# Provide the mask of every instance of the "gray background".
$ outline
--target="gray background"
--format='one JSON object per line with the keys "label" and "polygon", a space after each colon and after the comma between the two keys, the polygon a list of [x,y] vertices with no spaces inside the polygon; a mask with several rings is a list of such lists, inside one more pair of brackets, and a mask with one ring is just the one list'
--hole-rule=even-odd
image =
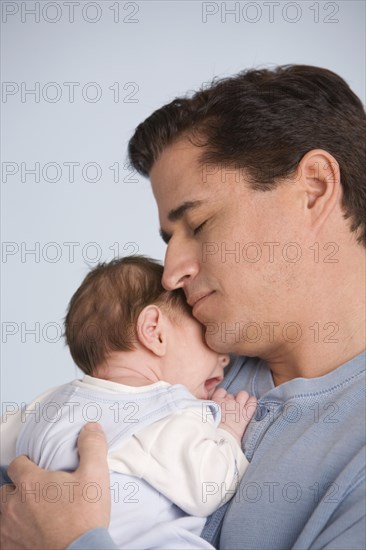
{"label": "gray background", "polygon": [[[100,261],[138,251],[163,260],[165,247],[159,237],[157,213],[148,182],[131,171],[126,164],[126,145],[135,127],[155,109],[177,96],[195,88],[217,76],[227,76],[248,67],[295,63],[323,66],[341,74],[364,102],[365,92],[365,5],[364,1],[310,2],[204,2],[194,1],[80,2],[2,2],[2,167],[1,200],[2,262],[1,318],[2,340],[1,397],[3,404],[27,402],[48,388],[79,376],[61,336],[62,322],[69,299],[91,266]],[[73,177],[70,163],[76,163]],[[36,174],[27,171],[36,168]]]}

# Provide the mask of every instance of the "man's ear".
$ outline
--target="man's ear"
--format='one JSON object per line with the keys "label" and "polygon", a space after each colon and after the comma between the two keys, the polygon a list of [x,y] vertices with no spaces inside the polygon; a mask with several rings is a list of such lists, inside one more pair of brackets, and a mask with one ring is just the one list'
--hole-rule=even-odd
{"label": "man's ear", "polygon": [[303,156],[298,166],[296,177],[296,182],[301,184],[299,188],[302,194],[303,207],[310,216],[310,222],[314,230],[319,229],[339,202],[341,194],[340,171],[338,163],[332,155],[326,151],[321,149],[316,149],[310,151]]}
{"label": "man's ear", "polygon": [[167,328],[166,319],[160,308],[155,305],[149,305],[144,308],[139,315],[136,327],[137,337],[140,343],[155,354],[160,357],[164,356],[166,352]]}

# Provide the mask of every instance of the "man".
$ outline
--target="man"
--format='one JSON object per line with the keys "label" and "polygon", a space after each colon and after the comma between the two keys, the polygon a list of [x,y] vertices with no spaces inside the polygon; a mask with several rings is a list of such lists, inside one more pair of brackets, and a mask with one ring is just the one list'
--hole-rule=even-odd
{"label": "man", "polygon": [[[252,549],[317,548],[357,549],[365,547],[365,437],[364,433],[366,185],[364,171],[366,163],[366,117],[362,104],[340,77],[325,69],[303,66],[285,66],[273,70],[247,71],[215,83],[190,98],[179,98],[156,112],[138,127],[129,145],[130,162],[142,174],[149,175],[159,210],[161,233],[167,245],[163,283],[167,289],[182,287],[196,318],[206,326],[206,342],[219,353],[233,352],[239,355],[226,375],[225,387],[233,393],[246,388],[258,398],[258,411],[241,444],[251,462],[232,502],[208,520],[203,536],[220,548]],[[41,472],[23,456],[12,464],[8,473],[19,489],[2,504],[4,546],[11,548],[115,548],[105,528],[108,524],[108,486],[102,433],[93,426],[84,428],[80,437],[80,468],[74,474]],[[37,503],[24,499],[25,488],[62,486],[74,483],[73,503],[68,503],[64,491],[54,506],[41,497]],[[101,484],[103,499],[91,504],[83,496],[83,487],[91,481]],[[73,512],[76,506],[81,520],[76,521]],[[228,410],[222,414],[238,414]]]}

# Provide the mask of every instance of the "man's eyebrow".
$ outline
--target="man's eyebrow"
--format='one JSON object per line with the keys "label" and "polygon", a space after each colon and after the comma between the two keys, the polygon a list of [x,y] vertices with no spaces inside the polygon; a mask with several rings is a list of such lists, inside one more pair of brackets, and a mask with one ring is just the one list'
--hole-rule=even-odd
{"label": "man's eyebrow", "polygon": [[197,200],[193,201],[187,201],[183,203],[179,206],[168,213],[168,220],[172,222],[174,222],[180,220],[184,215],[187,210],[194,208],[196,208],[202,204],[204,202],[201,200]]}
{"label": "man's eyebrow", "polygon": [[[203,200],[197,200],[193,201],[186,201],[176,208],[172,209],[168,214],[168,220],[172,222],[179,221],[184,215],[187,210],[191,209],[196,208],[203,204]],[[171,237],[169,233],[165,231],[161,228],[159,231],[161,237],[167,245]]]}

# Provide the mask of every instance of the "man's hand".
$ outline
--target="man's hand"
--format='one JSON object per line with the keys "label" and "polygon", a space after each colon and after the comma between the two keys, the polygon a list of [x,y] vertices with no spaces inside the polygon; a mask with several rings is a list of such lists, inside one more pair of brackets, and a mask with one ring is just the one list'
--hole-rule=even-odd
{"label": "man's hand", "polygon": [[78,441],[80,464],[77,470],[72,473],[47,471],[39,468],[25,456],[18,457],[9,465],[8,474],[15,484],[1,486],[1,548],[5,550],[21,550],[25,549],[50,550],[66,549],[69,544],[90,529],[109,526],[110,516],[110,501],[109,472],[106,458],[107,452],[107,444],[104,433],[98,424],[89,423],[81,430]]}
{"label": "man's hand", "polygon": [[233,394],[227,393],[224,388],[218,388],[214,393],[211,398],[215,402],[220,405],[221,411],[221,421],[219,427],[231,433],[238,441],[241,445],[241,440],[248,425],[255,412],[257,404],[257,400],[254,396],[250,396],[246,391],[240,391],[235,397]]}

